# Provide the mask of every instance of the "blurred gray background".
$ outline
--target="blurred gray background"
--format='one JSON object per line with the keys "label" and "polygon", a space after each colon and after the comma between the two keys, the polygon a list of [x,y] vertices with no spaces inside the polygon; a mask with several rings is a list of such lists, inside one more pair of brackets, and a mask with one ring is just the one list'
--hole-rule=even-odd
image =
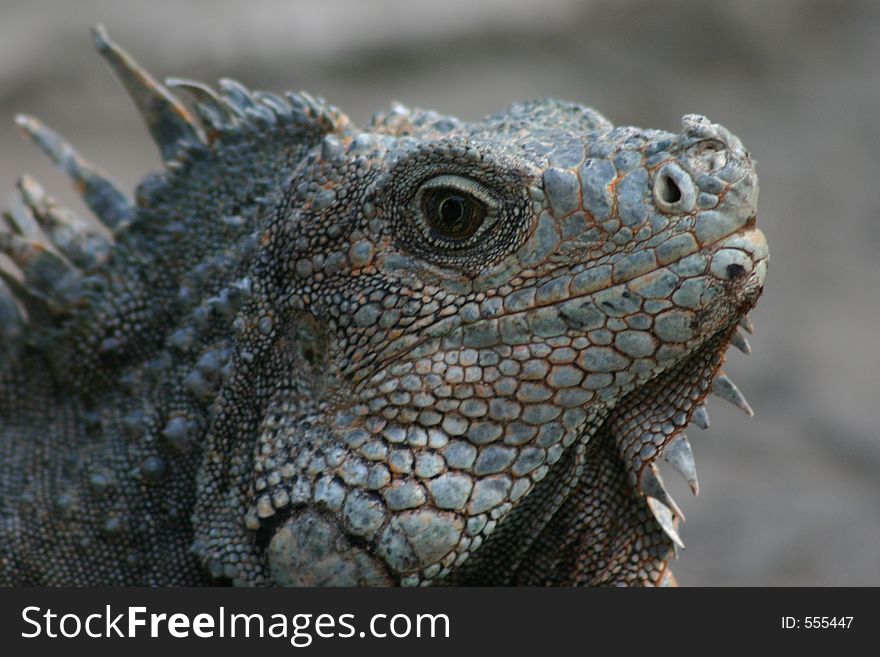
{"label": "blurred gray background", "polygon": [[62,175],[17,135],[11,119],[20,110],[40,116],[129,189],[160,161],[132,107],[91,47],[89,26],[103,21],[113,36],[159,79],[172,75],[213,81],[227,75],[252,87],[276,91],[301,88],[328,98],[361,124],[393,99],[475,120],[520,97],[555,96],[592,105],[616,123],[677,130],[682,113],[700,112],[735,131],[757,159],[762,188],[759,219],[771,246],[771,267],[764,296],[752,316],[757,328],[751,357],[733,352],[727,368],[757,411],[751,420],[719,399],[709,405],[713,426],[707,431],[691,430],[703,491],[695,500],[673,475],[674,495],[689,517],[681,532],[688,547],[674,569],[682,585],[880,585],[880,213],[880,3],[825,1],[666,2],[593,0],[439,0],[213,1],[154,0],[150,2],[0,0],[0,200],[23,170],[34,175],[55,194],[85,214]]}

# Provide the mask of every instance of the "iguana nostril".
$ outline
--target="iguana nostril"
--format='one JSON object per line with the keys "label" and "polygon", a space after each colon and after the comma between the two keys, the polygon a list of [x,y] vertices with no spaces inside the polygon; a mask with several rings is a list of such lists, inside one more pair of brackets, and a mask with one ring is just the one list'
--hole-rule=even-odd
{"label": "iguana nostril", "polygon": [[690,175],[675,162],[666,162],[657,172],[654,179],[653,194],[656,205],[662,211],[668,214],[682,214],[690,212],[694,209],[697,194],[694,183]]}
{"label": "iguana nostril", "polygon": [[741,278],[746,272],[745,268],[739,264],[729,264],[726,268],[726,272],[730,280],[735,280]]}
{"label": "iguana nostril", "polygon": [[658,185],[658,195],[663,201],[669,204],[677,203],[681,198],[681,191],[673,179],[669,176],[665,174],[661,176]]}

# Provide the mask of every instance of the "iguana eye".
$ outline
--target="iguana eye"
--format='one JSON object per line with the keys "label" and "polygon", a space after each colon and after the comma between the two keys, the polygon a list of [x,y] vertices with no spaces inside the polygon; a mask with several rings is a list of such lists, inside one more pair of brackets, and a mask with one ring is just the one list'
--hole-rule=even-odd
{"label": "iguana eye", "polygon": [[484,219],[486,212],[482,204],[474,199],[460,193],[456,190],[451,188],[428,190],[423,196],[422,203],[422,210],[429,226],[441,237],[456,240],[467,238],[474,234]]}
{"label": "iguana eye", "polygon": [[459,245],[475,235],[487,224],[487,218],[494,214],[495,204],[488,192],[480,185],[471,179],[459,176],[443,175],[432,179],[423,184],[417,196],[418,207],[428,240]]}

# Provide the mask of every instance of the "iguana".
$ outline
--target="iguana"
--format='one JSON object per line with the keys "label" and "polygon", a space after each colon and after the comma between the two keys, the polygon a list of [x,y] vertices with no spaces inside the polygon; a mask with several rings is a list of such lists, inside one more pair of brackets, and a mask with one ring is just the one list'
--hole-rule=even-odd
{"label": "iguana", "polygon": [[0,312],[0,583],[35,585],[471,585],[659,585],[675,583],[669,567],[682,515],[657,472],[664,458],[698,491],[693,455],[683,431],[689,423],[707,427],[706,398],[712,391],[752,414],[744,397],[720,369],[731,344],[747,352],[748,313],[762,292],[768,260],[766,239],[755,225],[758,184],[753,161],[737,137],[700,115],[684,115],[679,133],[614,126],[593,109],[552,99],[521,102],[476,123],[395,104],[359,129],[338,109],[305,93],[253,93],[234,80],[220,80],[218,90],[181,78],[160,85],[97,27],[94,42],[140,110],[165,164],[128,196],[50,129],[31,117],[18,117],[19,128],[66,171],[103,228],[62,208],[29,177],[21,178],[0,232],[0,248],[18,268],[1,270]]}

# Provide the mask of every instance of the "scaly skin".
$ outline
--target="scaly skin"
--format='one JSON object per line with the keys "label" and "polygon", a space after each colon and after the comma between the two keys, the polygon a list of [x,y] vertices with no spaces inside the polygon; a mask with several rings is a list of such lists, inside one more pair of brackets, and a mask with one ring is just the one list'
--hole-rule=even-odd
{"label": "scaly skin", "polygon": [[748,349],[738,328],[762,291],[769,252],[755,225],[757,181],[753,163],[737,138],[699,115],[684,116],[680,133],[614,127],[592,109],[552,100],[519,103],[476,124],[398,106],[360,130],[337,110],[302,93],[281,98],[222,81],[220,95],[197,83],[174,81],[191,98],[194,115],[97,30],[95,42],[137,103],[167,163],[164,171],[145,180],[131,201],[47,128],[24,116],[20,127],[69,173],[98,217],[113,231],[114,243],[55,204],[31,179],[23,178],[0,243],[23,273],[0,284],[0,583],[36,584],[412,585],[416,584],[667,585],[680,513],[660,481],[655,461],[666,457],[697,489],[693,458],[683,430],[691,421],[706,425],[704,399],[713,390],[747,410],[747,403],[719,369],[730,342]]}

